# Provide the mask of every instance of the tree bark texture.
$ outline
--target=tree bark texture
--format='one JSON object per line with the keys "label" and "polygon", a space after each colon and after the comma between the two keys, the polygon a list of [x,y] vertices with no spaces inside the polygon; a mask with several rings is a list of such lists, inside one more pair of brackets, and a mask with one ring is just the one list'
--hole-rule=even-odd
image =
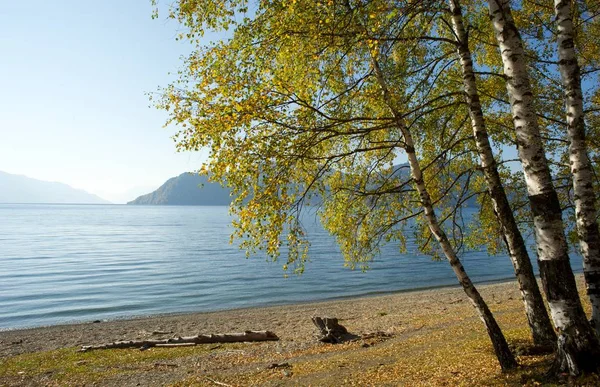
{"label": "tree bark texture", "polygon": [[597,371],[600,361],[600,351],[598,339],[587,320],[580,302],[573,273],[570,266],[561,208],[558,197],[553,185],[541,138],[534,106],[534,99],[530,83],[521,37],[513,20],[508,0],[488,0],[490,16],[501,53],[511,107],[517,142],[518,153],[522,164],[533,217],[541,278],[554,324],[559,332],[557,365],[557,371],[577,375],[584,371]]}
{"label": "tree bark texture", "polygon": [[458,280],[470,301],[477,311],[486,328],[498,360],[503,371],[513,369],[518,365],[512,353],[500,328],[484,300],[471,281],[450,242],[446,234],[441,227],[437,219],[432,203],[430,195],[425,185],[413,138],[405,123],[401,113],[396,107],[392,101],[388,87],[376,58],[372,56],[372,62],[378,82],[381,88],[386,105],[390,108],[397,125],[404,137],[405,146],[412,177],[422,205],[430,230],[440,245]]}
{"label": "tree bark texture", "polygon": [[577,60],[574,44],[574,29],[573,25],[571,3],[564,0],[554,0],[556,20],[558,29],[557,42],[560,74],[565,93],[565,101],[567,117],[567,132],[569,143],[569,157],[572,176],[577,230],[583,262],[587,291],[592,307],[592,324],[597,333],[600,334],[600,234],[596,218],[597,212],[595,203],[594,178],[591,164],[587,151],[580,69]]}
{"label": "tree bark texture", "polygon": [[144,349],[156,346],[175,346],[185,344],[197,344],[220,343],[267,341],[275,341],[280,340],[278,336],[272,332],[268,331],[246,331],[241,333],[216,334],[202,335],[156,340],[120,341],[106,344],[86,346],[82,346],[79,352],[85,352],[93,350],[104,349],[139,348]]}
{"label": "tree bark texture", "polygon": [[535,345],[543,345],[555,342],[556,336],[543,301],[533,270],[528,252],[520,231],[516,222],[499,174],[487,131],[476,82],[471,53],[468,44],[468,36],[464,26],[461,7],[458,0],[449,0],[453,28],[463,76],[463,82],[470,115],[473,133],[483,172],[495,213],[501,228],[510,258],[514,268],[521,295],[524,302],[527,319]]}

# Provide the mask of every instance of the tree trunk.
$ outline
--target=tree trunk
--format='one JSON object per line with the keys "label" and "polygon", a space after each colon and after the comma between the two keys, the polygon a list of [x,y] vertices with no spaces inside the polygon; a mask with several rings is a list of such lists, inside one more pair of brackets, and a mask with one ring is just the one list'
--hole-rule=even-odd
{"label": "tree trunk", "polygon": [[570,266],[561,209],[558,197],[553,185],[550,172],[540,136],[539,128],[533,104],[533,99],[521,37],[513,20],[508,0],[488,0],[490,16],[501,53],[505,74],[508,79],[507,86],[516,134],[518,151],[523,169],[533,216],[540,271],[544,288],[554,323],[559,332],[557,363],[557,371],[577,375],[583,371],[597,371],[600,363],[600,351],[598,339],[587,320],[579,299],[574,276]]}
{"label": "tree trunk", "polygon": [[386,82],[376,58],[372,56],[372,62],[378,82],[382,90],[385,103],[390,109],[398,127],[404,136],[405,147],[411,172],[430,230],[440,245],[455,274],[467,296],[477,311],[486,328],[502,370],[506,371],[514,368],[518,365],[512,353],[500,328],[488,307],[468,276],[455,251],[451,245],[446,234],[441,227],[437,219],[428,190],[425,186],[412,135],[406,126],[399,109],[394,106]]}
{"label": "tree trunk", "polygon": [[538,345],[545,345],[555,342],[556,336],[544,304],[533,270],[527,249],[515,219],[499,175],[496,162],[490,143],[478,94],[471,53],[468,46],[468,36],[464,27],[461,8],[458,0],[449,0],[452,17],[452,24],[456,40],[463,76],[463,82],[471,120],[473,132],[484,175],[497,219],[500,225],[511,261],[513,265],[525,307],[526,314],[534,343]]}
{"label": "tree trunk", "polygon": [[597,333],[600,334],[600,234],[596,219],[597,213],[595,204],[594,179],[593,173],[587,150],[580,71],[574,47],[574,33],[571,15],[571,2],[562,0],[554,0],[555,12],[558,29],[558,53],[561,78],[565,91],[565,100],[567,115],[570,167],[572,176],[577,230],[583,262],[588,295],[592,306],[592,324]]}
{"label": "tree trunk", "polygon": [[319,329],[320,333],[318,340],[322,342],[335,344],[337,343],[341,343],[348,340],[352,340],[358,338],[359,336],[349,333],[345,327],[339,323],[337,318],[327,317],[321,317],[315,316],[311,318],[314,325]]}

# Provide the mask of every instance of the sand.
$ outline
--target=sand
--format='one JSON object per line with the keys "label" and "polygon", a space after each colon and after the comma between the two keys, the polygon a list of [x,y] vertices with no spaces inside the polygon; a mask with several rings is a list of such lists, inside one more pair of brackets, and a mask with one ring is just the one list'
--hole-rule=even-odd
{"label": "sand", "polygon": [[[393,333],[402,328],[419,315],[425,313],[442,313],[450,306],[469,301],[460,287],[447,287],[418,291],[401,292],[392,294],[310,303],[239,309],[215,312],[162,315],[149,317],[53,326],[0,332],[0,356],[12,356],[23,353],[124,340],[150,338],[165,338],[179,335],[184,336],[215,333],[242,332],[246,330],[269,330],[275,332],[283,341],[304,342],[313,342],[316,331],[310,319],[311,316],[331,316],[339,318],[351,332],[358,334],[380,331]],[[510,299],[520,298],[516,284],[512,282],[480,285],[480,289],[487,301],[494,303]],[[169,332],[161,334],[155,332]]]}
{"label": "sand", "polygon": [[[519,356],[518,360],[522,367],[516,372],[502,375],[484,327],[464,293],[458,286],[322,302],[231,310],[218,312],[181,314],[56,326],[0,332],[0,386],[92,385],[113,386],[203,385],[262,386],[300,385],[305,386],[378,385],[521,385],[527,380],[544,383],[544,374],[552,359],[551,354]],[[246,330],[270,330],[280,337],[279,341],[217,345],[213,344],[182,348],[155,348],[141,352],[136,349],[101,350],[84,353],[76,352],[80,346],[106,343],[114,341],[152,338],[156,339],[201,334],[241,332]],[[518,347],[532,345],[516,281],[477,286],[493,312],[511,344]],[[335,316],[350,332],[359,336],[380,332],[376,335],[337,345],[319,343],[316,339],[316,330],[311,321],[311,316]],[[583,278],[580,274],[576,279],[583,298]]]}

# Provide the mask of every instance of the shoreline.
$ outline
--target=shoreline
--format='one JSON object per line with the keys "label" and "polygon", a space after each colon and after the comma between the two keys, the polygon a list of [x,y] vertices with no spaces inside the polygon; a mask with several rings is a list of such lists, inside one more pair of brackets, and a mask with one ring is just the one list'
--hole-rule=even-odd
{"label": "shoreline", "polygon": [[[134,320],[172,317],[199,314],[242,311],[256,309],[295,306],[297,305],[316,304],[352,300],[357,300],[365,298],[373,298],[408,293],[416,293],[454,288],[461,289],[459,284],[447,284],[449,285],[425,286],[417,288],[401,289],[390,291],[375,291],[353,295],[346,295],[334,296],[322,299],[316,299],[303,301],[274,303],[270,304],[259,304],[251,306],[204,310],[171,312],[143,315],[127,315],[111,318],[72,320],[56,324],[38,325],[19,327],[0,328],[0,336],[4,333],[18,331],[23,331],[41,329],[56,327],[65,327],[90,324],[99,322],[104,323]],[[502,278],[482,281],[473,283],[477,288],[490,285],[508,283],[515,281],[514,277]],[[539,281],[539,276],[535,276]],[[576,276],[580,273],[576,272]]]}
{"label": "shoreline", "polygon": [[[393,290],[394,291],[374,291],[360,294],[335,296],[328,298],[302,301],[290,302],[273,303],[269,305],[265,304],[260,304],[252,306],[236,307],[221,309],[190,311],[171,312],[143,315],[129,315],[110,318],[83,320],[73,320],[55,324],[18,327],[0,328],[0,336],[4,333],[8,332],[33,330],[57,327],[65,327],[98,323],[104,323],[134,320],[158,318],[164,318],[199,314],[197,315],[214,313],[244,311],[256,309],[298,306],[313,304],[331,303],[340,301],[359,300],[366,298],[375,298],[385,296],[390,296],[407,293],[417,293],[447,289],[461,289],[459,284],[448,284],[450,285],[426,286],[417,288]],[[509,283],[515,281],[514,278],[502,278],[473,283],[477,288],[490,285]],[[539,282],[539,276],[536,277]]]}
{"label": "shoreline", "polygon": [[[505,385],[509,376],[515,385],[521,385],[521,374],[533,372],[542,376],[552,360],[551,356],[524,355],[519,357],[519,363],[527,367],[513,375],[502,374],[483,325],[461,287],[456,286],[297,304],[242,308],[213,312],[197,312],[113,320],[105,322],[58,325],[0,332],[0,385],[59,385],[63,384],[121,386],[152,385],[213,385],[211,379],[231,385],[247,385],[276,386],[284,384],[337,386],[341,380],[356,385]],[[532,343],[518,286],[515,280],[479,285],[478,289],[497,319],[508,341],[517,348]],[[279,341],[208,345],[180,348],[153,348],[147,351],[134,350],[100,350],[79,354],[78,349],[84,345],[95,345],[127,340],[165,339],[182,336],[244,332],[248,330],[269,330],[279,337]],[[313,316],[337,318],[359,340],[337,345],[320,343],[315,339],[316,329],[311,320]],[[575,278],[585,307],[589,314],[589,304],[585,299],[583,277],[580,273]]]}
{"label": "shoreline", "polygon": [[[309,318],[314,315],[328,315],[351,321],[357,317],[348,316],[348,312],[361,315],[383,313],[390,314],[383,310],[391,306],[395,308],[406,307],[403,312],[411,314],[415,305],[422,305],[425,309],[440,308],[447,302],[460,303],[469,302],[459,284],[413,290],[403,290],[382,294],[371,294],[316,301],[263,306],[255,306],[213,311],[170,313],[146,316],[138,316],[92,321],[5,330],[0,331],[0,357],[43,350],[50,350],[65,347],[92,344],[99,342],[145,338],[149,332],[163,331],[184,336],[199,333],[225,333],[249,330],[271,330],[279,334],[279,327],[290,324],[286,317],[298,320],[302,317],[303,332],[311,331],[312,325]],[[520,298],[515,280],[500,280],[490,283],[478,284],[478,288],[489,304],[500,298]],[[270,316],[271,322],[262,326],[258,326],[259,316]],[[46,335],[54,336],[53,344],[36,339]],[[24,340],[19,344],[10,344]]]}

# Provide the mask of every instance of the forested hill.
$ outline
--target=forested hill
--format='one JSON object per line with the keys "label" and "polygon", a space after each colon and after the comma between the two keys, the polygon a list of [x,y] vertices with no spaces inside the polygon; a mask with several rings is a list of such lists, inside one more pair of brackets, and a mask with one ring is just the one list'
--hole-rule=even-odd
{"label": "forested hill", "polygon": [[12,174],[0,171],[0,203],[25,203],[78,204],[108,204],[111,203],[95,195],[79,189],[77,189],[62,183],[38,180],[21,175]]}
{"label": "forested hill", "polygon": [[197,174],[187,172],[168,180],[156,190],[148,194],[139,197],[126,204],[140,205],[229,205],[231,200],[229,189],[221,187],[218,183],[210,183],[206,176],[200,176]]}

